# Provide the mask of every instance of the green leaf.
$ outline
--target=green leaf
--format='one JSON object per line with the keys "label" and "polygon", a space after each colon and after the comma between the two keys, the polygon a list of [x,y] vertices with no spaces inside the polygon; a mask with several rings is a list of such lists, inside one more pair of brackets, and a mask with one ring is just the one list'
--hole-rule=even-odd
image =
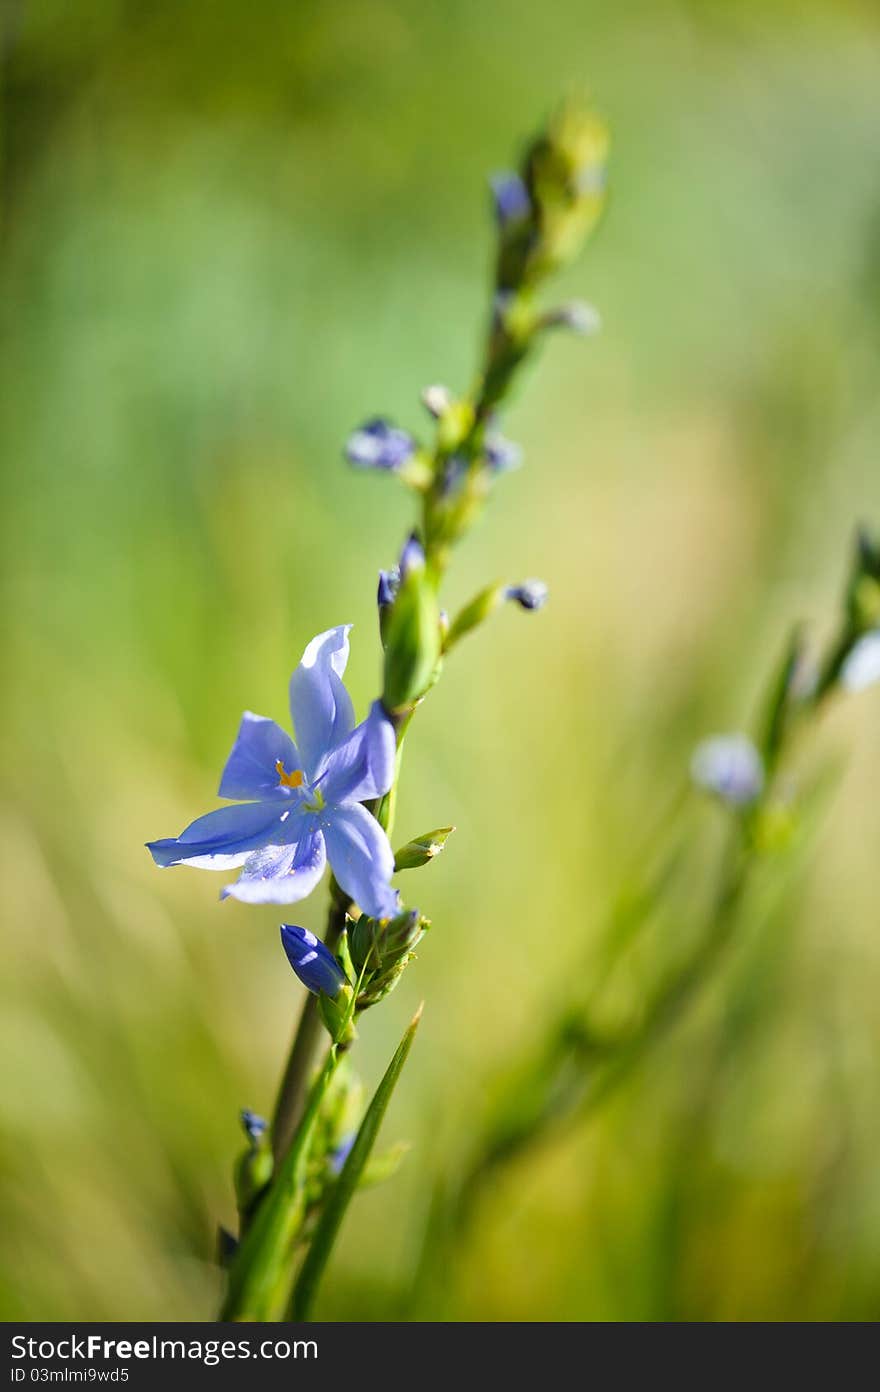
{"label": "green leaf", "polygon": [[293,1320],[307,1320],[319,1282],[331,1253],[348,1206],[361,1180],[392,1094],[407,1057],[423,1011],[421,1005],[408,1027],[371,1101],[339,1178],[330,1193],[315,1230],[312,1241],[295,1285],[290,1316]]}
{"label": "green leaf", "polygon": [[421,867],[437,856],[444,848],[447,840],[454,830],[455,826],[449,826],[424,833],[410,841],[396,852],[394,872]]}

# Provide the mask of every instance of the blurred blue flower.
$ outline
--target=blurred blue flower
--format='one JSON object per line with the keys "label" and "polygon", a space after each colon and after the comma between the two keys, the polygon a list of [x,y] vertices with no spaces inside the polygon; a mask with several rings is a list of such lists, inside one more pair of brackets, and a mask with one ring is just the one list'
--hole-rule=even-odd
{"label": "blurred blue flower", "polygon": [[532,207],[529,192],[522,178],[516,172],[504,172],[491,175],[490,183],[496,215],[499,225],[503,228],[513,221],[523,219],[531,215]]}
{"label": "blurred blue flower", "polygon": [[416,444],[413,438],[406,432],[382,418],[375,418],[364,424],[352,433],[347,442],[345,452],[349,462],[359,468],[393,471],[400,469],[415,452]]}
{"label": "blurred blue flower", "polygon": [[504,593],[505,598],[516,603],[525,610],[532,611],[538,610],[544,606],[549,596],[549,591],[546,583],[538,579],[529,579],[518,584],[507,586]]}
{"label": "blurred blue flower", "polygon": [[316,994],[322,992],[332,999],[336,998],[347,979],[337,960],[325,945],[310,930],[294,925],[282,925],[280,930],[283,947],[293,970],[307,989]]}
{"label": "blurred blue flower", "polygon": [[387,792],[393,781],[396,736],[380,702],[375,702],[367,719],[355,728],[352,704],[342,680],[348,658],[350,624],[332,629],[312,639],[290,681],[290,706],[298,744],[272,720],[246,712],[220,781],[219,796],[232,799],[252,799],[201,816],[176,837],[147,844],[158,866],[184,864],[215,871],[243,867],[240,878],[220,893],[250,903],[291,903],[304,899],[319,882],[328,861],[340,886],[368,915],[385,919],[396,912],[397,895],[390,886],[394,857],[387,835],[362,804]]}
{"label": "blurred blue flower", "polygon": [[843,663],[840,674],[840,683],[848,692],[857,693],[880,681],[880,628],[870,632],[858,640]]}
{"label": "blurred blue flower", "polygon": [[493,472],[497,474],[508,472],[521,466],[523,459],[523,452],[521,446],[507,439],[498,432],[492,432],[486,435],[485,446],[485,452],[488,463]]}
{"label": "blurred blue flower", "polygon": [[339,1176],[354,1145],[357,1133],[351,1130],[334,1149],[329,1152],[328,1157],[329,1169],[334,1176]]}
{"label": "blurred blue flower", "polygon": [[240,1113],[240,1118],[243,1129],[252,1143],[256,1144],[268,1130],[268,1121],[248,1108],[243,1108]]}
{"label": "blurred blue flower", "polygon": [[710,737],[698,745],[691,760],[691,776],[696,784],[733,806],[744,807],[756,801],[764,788],[764,771],[761,756],[750,739],[740,733]]}

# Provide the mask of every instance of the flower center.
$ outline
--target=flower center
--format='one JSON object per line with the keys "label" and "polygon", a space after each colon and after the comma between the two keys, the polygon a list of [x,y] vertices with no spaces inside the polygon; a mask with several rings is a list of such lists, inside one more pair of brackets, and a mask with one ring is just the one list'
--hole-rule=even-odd
{"label": "flower center", "polygon": [[305,786],[311,800],[300,804],[301,810],[309,812],[320,812],[325,806],[323,795],[317,785],[311,786],[305,784],[305,777],[302,770],[297,769],[287,772],[282,761],[278,760],[275,766],[279,779],[279,786],[295,790]]}
{"label": "flower center", "polygon": [[275,766],[279,779],[280,786],[288,787],[292,789],[297,789],[303,784],[304,776],[302,770],[295,769],[289,773],[285,771],[284,763],[279,759]]}

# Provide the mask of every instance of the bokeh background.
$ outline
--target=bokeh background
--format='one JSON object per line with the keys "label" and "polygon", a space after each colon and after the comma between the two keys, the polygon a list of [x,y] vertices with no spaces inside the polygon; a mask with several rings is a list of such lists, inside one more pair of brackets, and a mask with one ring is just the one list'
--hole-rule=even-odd
{"label": "bokeh background", "polygon": [[[301,994],[277,943],[278,910],[217,903],[218,878],[154,868],[142,844],[207,810],[243,707],[286,720],[286,679],[311,635],[337,622],[354,621],[350,682],[361,712],[378,689],[375,572],[393,560],[410,516],[409,498],[390,481],[348,473],[339,454],[348,429],[379,410],[421,429],[420,389],[431,380],[466,387],[477,362],[490,257],[486,172],[503,167],[561,94],[586,86],[613,126],[612,196],[602,227],[559,291],[586,295],[604,316],[601,338],[550,343],[505,422],[528,455],[456,559],[450,608],[492,577],[544,576],[553,600],[539,617],[508,611],[461,649],[413,728],[396,839],[453,821],[458,829],[444,856],[408,887],[436,925],[396,995],[363,1022],[360,1065],[373,1083],[419,998],[428,1001],[421,1032],[383,1132],[413,1147],[394,1183],[359,1196],[320,1296],[319,1317],[350,1319],[870,1319],[880,1311],[879,694],[834,710],[805,761],[835,782],[808,846],[676,1027],[591,1122],[567,1126],[496,1178],[429,1308],[411,1299],[428,1198],[508,1064],[538,1041],[549,1011],[589,980],[609,909],[679,795],[694,740],[747,722],[787,625],[805,616],[821,636],[831,624],[855,521],[879,523],[880,18],[869,0],[632,0],[254,1],[5,0],[2,9],[2,286],[0,292],[3,469],[2,1154],[0,1305],[7,1319],[211,1319],[221,1284],[212,1257],[216,1221],[233,1219],[230,1181],[242,1104],[268,1111]],[[685,812],[690,860],[622,992],[631,991],[710,901],[721,813],[698,802]],[[319,929],[319,895],[296,916]]]}

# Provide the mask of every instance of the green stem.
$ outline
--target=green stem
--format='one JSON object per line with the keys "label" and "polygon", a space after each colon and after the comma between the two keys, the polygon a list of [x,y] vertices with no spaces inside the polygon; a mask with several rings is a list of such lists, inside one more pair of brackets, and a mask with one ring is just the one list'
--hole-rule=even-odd
{"label": "green stem", "polygon": [[292,1282],[292,1260],[306,1211],[306,1169],[315,1128],[322,1104],[344,1051],[333,1043],[329,1050],[323,1067],[311,1089],[300,1125],[267,1194],[243,1240],[231,1270],[227,1297],[220,1317],[222,1321],[244,1322],[281,1320],[288,1301]]}

